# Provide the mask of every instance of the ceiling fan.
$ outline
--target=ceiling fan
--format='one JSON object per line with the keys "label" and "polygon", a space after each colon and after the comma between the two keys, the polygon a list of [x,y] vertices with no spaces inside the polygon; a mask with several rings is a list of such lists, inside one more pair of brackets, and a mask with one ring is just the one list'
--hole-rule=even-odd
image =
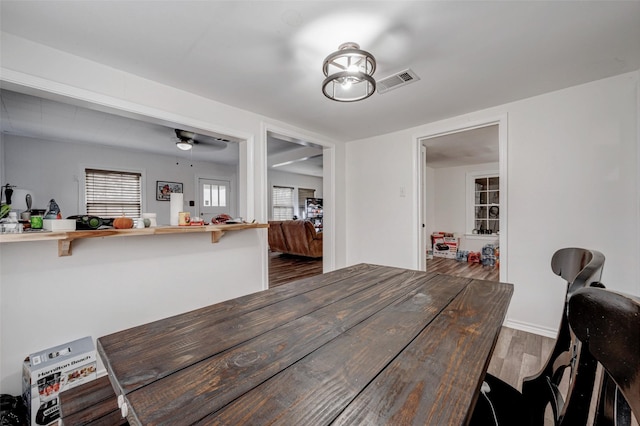
{"label": "ceiling fan", "polygon": [[199,135],[194,132],[179,129],[175,129],[175,133],[178,140],[176,143],[176,147],[181,150],[186,151],[191,150],[194,145],[199,145],[201,144],[215,150],[221,150],[227,147],[227,145],[230,141],[226,139],[211,136]]}

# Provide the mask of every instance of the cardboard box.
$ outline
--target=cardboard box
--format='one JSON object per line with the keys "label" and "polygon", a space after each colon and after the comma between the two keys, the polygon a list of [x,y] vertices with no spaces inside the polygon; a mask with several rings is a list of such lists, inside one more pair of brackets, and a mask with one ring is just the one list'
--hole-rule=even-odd
{"label": "cardboard box", "polygon": [[459,245],[457,238],[444,236],[441,237],[433,235],[432,238],[434,242],[433,247],[433,257],[441,257],[445,258],[456,259],[456,256]]}
{"label": "cardboard box", "polygon": [[86,337],[81,339],[31,354],[25,360],[23,364],[23,397],[30,419],[31,425],[57,425],[59,421],[59,393],[95,379],[96,375],[96,351],[91,337]]}

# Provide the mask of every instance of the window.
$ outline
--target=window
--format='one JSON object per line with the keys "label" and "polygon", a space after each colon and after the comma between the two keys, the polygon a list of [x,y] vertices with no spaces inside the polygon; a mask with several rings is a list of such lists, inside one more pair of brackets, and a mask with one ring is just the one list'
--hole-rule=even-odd
{"label": "window", "polygon": [[227,185],[207,184],[203,184],[203,205],[206,207],[226,207],[226,193]]}
{"label": "window", "polygon": [[468,198],[470,196],[468,214],[468,231],[481,234],[496,234],[500,229],[499,217],[500,213],[499,178],[497,173],[489,174],[468,174],[467,177],[469,184]]}
{"label": "window", "polygon": [[85,169],[85,188],[86,210],[87,214],[107,218],[114,218],[124,215],[128,217],[136,218],[141,216],[142,206],[142,196],[141,173],[91,169]]}
{"label": "window", "polygon": [[293,198],[294,192],[294,188],[290,187],[272,186],[272,204],[273,220],[292,220],[294,213],[294,202]]}

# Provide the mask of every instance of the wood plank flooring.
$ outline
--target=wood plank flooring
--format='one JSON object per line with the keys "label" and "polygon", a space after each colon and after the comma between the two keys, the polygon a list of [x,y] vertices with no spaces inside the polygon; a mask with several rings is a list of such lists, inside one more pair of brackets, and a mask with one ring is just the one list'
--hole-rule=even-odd
{"label": "wood plank flooring", "polygon": [[316,275],[322,274],[323,268],[322,259],[316,259],[284,254],[276,252],[269,252],[269,287],[271,288],[299,279],[310,277]]}
{"label": "wood plank flooring", "polygon": [[478,279],[492,281],[499,281],[499,268],[495,267],[486,267],[480,264],[476,263],[460,262],[454,259],[451,259],[439,257],[433,257],[433,259],[427,259],[427,272],[436,272],[455,276]]}
{"label": "wood plank flooring", "polygon": [[[269,288],[274,287],[299,279],[317,275],[322,273],[322,259],[316,259],[278,253],[279,252],[269,252]],[[494,281],[499,281],[499,268],[491,267],[485,267],[479,264],[470,264],[466,262],[459,262],[453,259],[435,257],[432,259],[427,259],[427,270],[430,272],[435,272],[457,276]]]}
{"label": "wood plank flooring", "polygon": [[556,340],[551,338],[510,328],[502,327],[492,358],[487,371],[491,374],[499,378],[508,383],[516,389],[521,390],[522,384],[522,380],[526,377],[534,375],[540,370],[547,359]]}

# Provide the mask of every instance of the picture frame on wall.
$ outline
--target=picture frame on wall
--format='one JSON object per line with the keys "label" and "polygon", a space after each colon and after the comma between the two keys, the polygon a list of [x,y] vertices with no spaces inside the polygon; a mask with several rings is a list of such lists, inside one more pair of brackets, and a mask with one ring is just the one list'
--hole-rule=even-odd
{"label": "picture frame on wall", "polygon": [[156,181],[156,200],[161,201],[170,201],[170,193],[183,193],[183,183],[164,181]]}

